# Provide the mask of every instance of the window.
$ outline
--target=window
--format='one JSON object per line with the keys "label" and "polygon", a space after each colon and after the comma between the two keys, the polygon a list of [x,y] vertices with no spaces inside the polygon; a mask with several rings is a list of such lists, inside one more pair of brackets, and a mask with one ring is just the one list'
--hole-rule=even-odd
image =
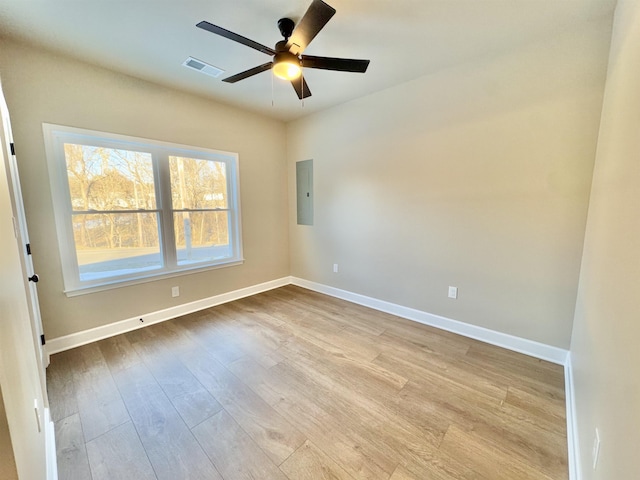
{"label": "window", "polygon": [[183,272],[242,263],[239,201],[238,158],[237,154],[60,126],[43,124],[57,229],[66,293],[70,295],[138,282],[154,277],[174,275]]}

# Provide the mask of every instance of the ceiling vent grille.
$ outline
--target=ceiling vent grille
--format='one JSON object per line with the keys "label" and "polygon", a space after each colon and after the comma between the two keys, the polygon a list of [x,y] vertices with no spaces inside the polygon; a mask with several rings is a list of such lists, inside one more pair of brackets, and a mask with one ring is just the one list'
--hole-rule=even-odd
{"label": "ceiling vent grille", "polygon": [[182,65],[200,72],[213,77],[218,77],[225,71],[207,63],[192,57],[188,57],[183,63]]}

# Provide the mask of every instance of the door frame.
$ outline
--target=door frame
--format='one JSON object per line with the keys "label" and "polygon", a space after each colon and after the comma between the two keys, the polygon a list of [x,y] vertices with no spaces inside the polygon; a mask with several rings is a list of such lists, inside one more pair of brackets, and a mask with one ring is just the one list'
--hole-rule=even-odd
{"label": "door frame", "polygon": [[[2,120],[2,134],[0,142],[5,153],[5,166],[10,175],[9,184],[12,206],[15,214],[14,229],[20,246],[21,256],[21,263],[23,271],[23,279],[27,293],[35,347],[38,353],[39,360],[43,369],[43,375],[50,362],[49,356],[46,350],[36,282],[27,280],[35,274],[31,251],[26,245],[30,245],[17,161],[13,139],[8,107],[0,84],[0,109]],[[43,388],[45,388],[45,383],[43,379]]]}

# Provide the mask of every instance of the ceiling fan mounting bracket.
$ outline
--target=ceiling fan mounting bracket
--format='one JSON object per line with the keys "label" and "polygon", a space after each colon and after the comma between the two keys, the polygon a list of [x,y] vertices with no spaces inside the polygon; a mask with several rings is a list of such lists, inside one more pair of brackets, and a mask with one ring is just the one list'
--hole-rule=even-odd
{"label": "ceiling fan mounting bracket", "polygon": [[294,21],[289,18],[280,18],[277,23],[279,29],[282,36],[287,40],[290,38],[293,32],[295,25]]}

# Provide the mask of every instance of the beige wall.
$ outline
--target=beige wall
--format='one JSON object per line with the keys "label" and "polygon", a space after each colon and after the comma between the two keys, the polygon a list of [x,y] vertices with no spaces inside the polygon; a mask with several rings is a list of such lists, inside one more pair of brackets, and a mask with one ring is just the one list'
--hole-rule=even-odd
{"label": "beige wall", "polygon": [[[285,125],[279,122],[144,81],[3,40],[0,49],[0,70],[11,115],[36,271],[40,276],[39,290],[44,329],[49,339],[279,278],[289,274],[285,138]],[[65,125],[228,151],[239,152],[243,240],[245,265],[225,268],[70,298],[64,295],[42,132],[42,122]],[[180,287],[180,298],[171,298],[171,288],[174,284]]]}
{"label": "beige wall", "polygon": [[0,389],[0,477],[4,480],[18,480],[17,472],[13,450],[10,435],[9,428],[4,405],[1,388]]}
{"label": "beige wall", "polygon": [[[314,159],[315,226],[296,226],[295,203],[289,202],[291,275],[562,348],[569,348],[580,262],[610,36],[610,21],[602,20],[495,58],[485,58],[412,81],[288,124],[289,196],[295,198],[295,161]],[[459,299],[447,299],[448,285],[459,287]],[[333,263],[339,263],[339,274],[332,273]]]}
{"label": "beige wall", "polygon": [[[640,479],[640,372],[640,324],[639,320],[640,244],[640,3],[635,1],[619,1],[616,13],[596,162],[595,166],[575,320],[571,347],[583,480]],[[595,428],[599,429],[601,441],[600,457],[597,469],[593,471],[591,454]]]}

